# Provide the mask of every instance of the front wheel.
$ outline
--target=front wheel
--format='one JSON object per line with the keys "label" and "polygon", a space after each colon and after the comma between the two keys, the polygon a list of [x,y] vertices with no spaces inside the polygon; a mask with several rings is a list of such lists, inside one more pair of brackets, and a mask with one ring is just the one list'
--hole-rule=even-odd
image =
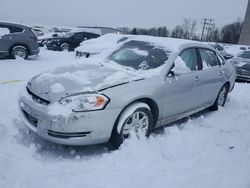
{"label": "front wheel", "polygon": [[215,102],[214,103],[209,109],[213,111],[219,110],[218,109],[218,107],[221,106],[223,107],[226,101],[228,93],[229,87],[228,89],[228,85],[225,84],[220,90],[217,97]]}
{"label": "front wheel", "polygon": [[118,122],[114,128],[109,143],[115,148],[119,148],[119,147],[123,142],[123,141],[131,136],[131,134],[135,134],[138,138],[140,135],[138,134],[142,133],[147,137],[149,136],[152,130],[153,126],[153,117],[152,113],[150,109],[146,104],[142,103],[138,103],[136,107],[133,110],[129,109],[130,106],[126,109],[123,112],[120,117]]}
{"label": "front wheel", "polygon": [[28,52],[26,47],[22,46],[16,46],[12,48],[11,53],[11,58],[16,59],[20,58],[23,59],[27,59],[28,55]]}

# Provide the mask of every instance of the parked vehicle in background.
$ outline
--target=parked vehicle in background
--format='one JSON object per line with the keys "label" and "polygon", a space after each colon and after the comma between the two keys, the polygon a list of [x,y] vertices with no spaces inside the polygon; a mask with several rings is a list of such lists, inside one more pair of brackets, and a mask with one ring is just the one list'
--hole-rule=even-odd
{"label": "parked vehicle in background", "polygon": [[58,37],[47,39],[46,43],[45,44],[47,48],[47,49],[51,50],[62,51],[72,51],[77,47],[79,46],[81,42],[86,40],[99,37],[100,35],[94,33],[86,32],[67,32],[69,33],[65,33],[63,37]]}
{"label": "parked vehicle in background", "polygon": [[44,34],[42,31],[42,30],[36,28],[32,28],[32,30],[36,35],[38,37],[45,35]]}
{"label": "parked vehicle in background", "polygon": [[16,58],[22,58],[26,59],[29,55],[35,55],[39,53],[39,47],[37,41],[37,37],[30,27],[29,27],[22,25],[10,23],[0,22],[0,57],[10,57],[15,59]]}
{"label": "parked vehicle in background", "polygon": [[243,51],[238,54],[233,58],[232,58],[231,62],[235,65],[237,74],[237,80],[246,81],[250,81],[250,50],[245,50],[247,51]]}
{"label": "parked vehicle in background", "polygon": [[115,34],[108,33],[110,34],[106,34],[100,37],[95,39],[91,39],[86,41],[83,41],[80,45],[80,46],[75,49],[76,55],[76,57],[85,57],[87,58],[93,55],[101,53],[103,51],[108,49],[111,50],[122,44],[127,40],[133,36],[129,35],[125,35]]}
{"label": "parked vehicle in background", "polygon": [[57,38],[64,37],[64,32],[50,32],[52,33],[43,34],[45,35],[38,36],[38,43],[40,47],[46,46],[45,45],[46,41],[52,38]]}
{"label": "parked vehicle in background", "polygon": [[121,34],[123,33],[119,30],[114,28],[108,27],[97,27],[83,26],[79,26],[76,28],[82,31],[95,33],[100,35],[104,35],[110,33],[117,34]]}
{"label": "parked vehicle in background", "polygon": [[244,50],[249,50],[250,48],[250,46],[241,45],[231,44],[224,44],[224,49],[228,52],[226,53],[233,55],[231,56],[235,56],[241,52],[246,51]]}
{"label": "parked vehicle in background", "polygon": [[34,132],[44,138],[53,142],[68,145],[83,145],[103,143],[109,141],[114,147],[118,147],[127,138],[132,134],[149,136],[155,128],[177,120],[207,108],[215,110],[224,105],[228,94],[233,88],[235,80],[235,67],[223,59],[219,53],[209,46],[198,42],[179,39],[144,36],[137,36],[132,39],[128,39],[125,43],[106,58],[96,61],[96,57],[87,59],[84,64],[78,64],[61,67],[55,70],[40,74],[29,81],[23,94],[19,100],[19,104],[25,124]]}
{"label": "parked vehicle in background", "polygon": [[234,56],[232,55],[227,53],[223,46],[224,45],[218,44],[220,43],[207,42],[206,43],[214,48],[227,60],[232,58]]}

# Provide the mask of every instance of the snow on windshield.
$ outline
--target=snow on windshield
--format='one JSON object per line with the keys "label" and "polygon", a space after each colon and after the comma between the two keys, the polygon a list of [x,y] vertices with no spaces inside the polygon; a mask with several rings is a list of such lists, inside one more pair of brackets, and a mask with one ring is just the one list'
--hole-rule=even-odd
{"label": "snow on windshield", "polygon": [[142,69],[146,70],[153,69],[157,68],[164,64],[168,59],[170,54],[170,52],[165,50],[161,47],[156,46],[151,44],[147,42],[139,41],[135,41],[133,40],[126,43],[116,51],[109,57],[110,60],[120,65],[132,68],[136,70]]}

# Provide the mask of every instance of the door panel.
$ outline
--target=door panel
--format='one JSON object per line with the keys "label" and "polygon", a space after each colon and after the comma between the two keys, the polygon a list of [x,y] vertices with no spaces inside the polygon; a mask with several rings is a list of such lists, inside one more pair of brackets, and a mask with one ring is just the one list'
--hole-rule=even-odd
{"label": "door panel", "polygon": [[201,87],[200,80],[201,82],[201,76],[200,71],[196,71],[188,74],[184,74],[176,77],[174,76],[166,78],[166,79],[165,83],[163,87],[163,92],[166,94],[162,97],[162,101],[164,104],[164,117],[169,117],[184,113],[195,109],[200,107],[201,105],[200,101]]}
{"label": "door panel", "polygon": [[203,79],[200,81],[203,86],[202,92],[201,99],[206,104],[210,104],[214,103],[220,89],[225,81],[224,80],[224,75],[223,66],[221,62],[219,61],[218,57],[215,52],[209,49],[200,48],[199,51],[200,58],[202,63],[202,71]]}

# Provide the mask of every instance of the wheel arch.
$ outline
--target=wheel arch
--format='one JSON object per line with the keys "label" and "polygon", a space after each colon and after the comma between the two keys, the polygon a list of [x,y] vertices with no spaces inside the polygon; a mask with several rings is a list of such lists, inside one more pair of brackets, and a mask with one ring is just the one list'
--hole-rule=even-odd
{"label": "wheel arch", "polygon": [[231,86],[229,81],[225,82],[224,85],[226,85],[229,93],[230,91],[230,86]]}
{"label": "wheel arch", "polygon": [[29,56],[30,54],[31,56],[31,51],[28,45],[24,43],[14,43],[16,44],[12,44],[9,48],[8,52],[9,52],[10,55],[12,50],[12,49],[17,46],[22,46],[26,48]]}
{"label": "wheel arch", "polygon": [[152,98],[144,97],[143,98],[139,98],[134,100],[129,103],[124,107],[123,108],[116,119],[115,123],[113,127],[112,133],[112,135],[114,131],[117,131],[116,128],[121,117],[121,116],[126,109],[130,106],[136,103],[144,103],[149,106],[150,109],[152,113],[153,117],[153,128],[155,128],[158,121],[159,115],[159,110],[158,105]]}

